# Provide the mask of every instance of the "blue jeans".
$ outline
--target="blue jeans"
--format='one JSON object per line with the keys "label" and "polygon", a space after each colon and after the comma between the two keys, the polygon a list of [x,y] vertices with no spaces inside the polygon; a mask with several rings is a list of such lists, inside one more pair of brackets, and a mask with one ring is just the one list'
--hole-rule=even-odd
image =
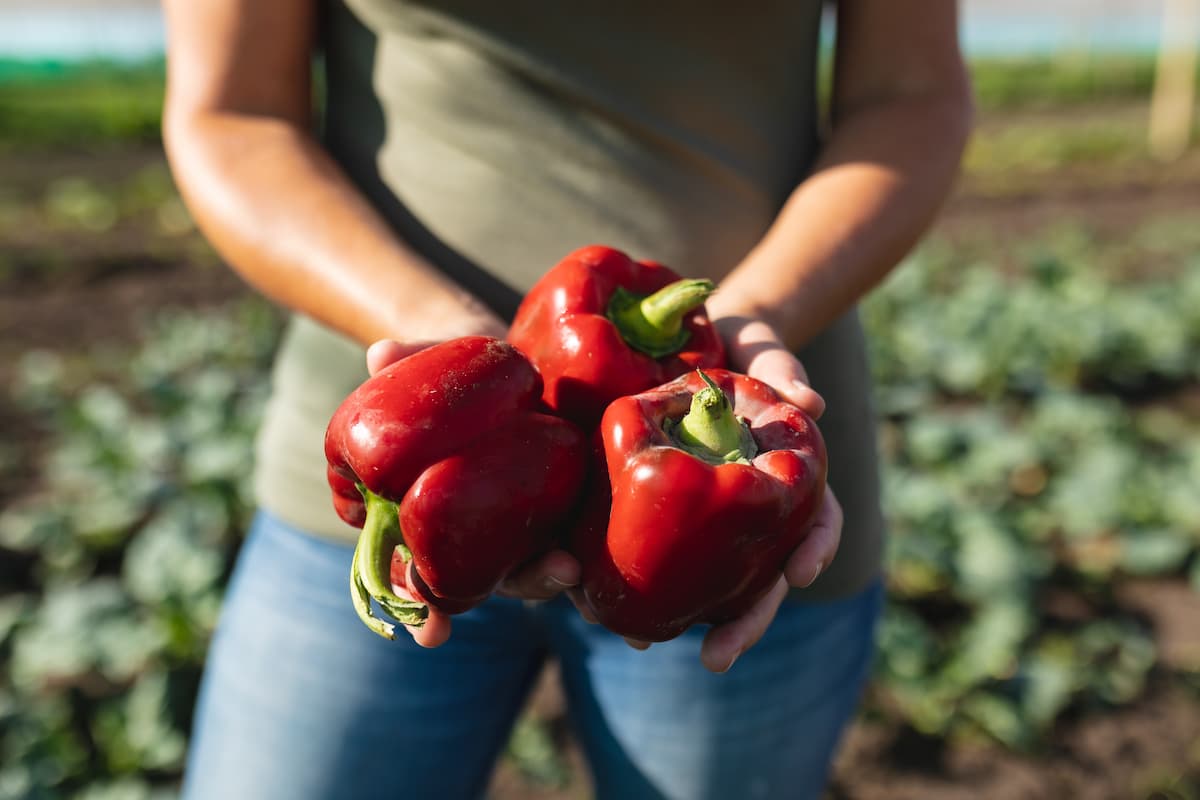
{"label": "blue jeans", "polygon": [[347,586],[352,547],[317,539],[260,512],[241,553],[206,667],[184,785],[185,800],[399,800],[474,798],[484,794],[494,762],[547,655],[557,658],[576,734],[589,760],[598,798],[804,798],[820,796],[839,736],[855,711],[868,670],[882,592],[879,584],[850,599],[822,604],[785,603],[763,639],[722,676],[706,672],[698,657],[703,628],[640,653],[601,628],[585,623],[565,598],[537,605],[498,597],[453,620],[453,634],[446,646],[426,651],[403,636],[391,643],[366,630],[351,609]]}

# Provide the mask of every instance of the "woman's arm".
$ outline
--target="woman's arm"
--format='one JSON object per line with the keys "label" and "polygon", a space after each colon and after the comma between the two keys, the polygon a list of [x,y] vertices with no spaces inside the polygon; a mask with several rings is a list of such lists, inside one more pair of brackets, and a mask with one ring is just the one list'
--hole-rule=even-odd
{"label": "woman's arm", "polygon": [[503,336],[506,325],[477,300],[401,242],[310,134],[312,112],[310,73],[316,13],[316,0],[164,0],[168,39],[168,79],[163,131],[166,149],[177,184],[204,234],[246,281],[277,302],[308,315],[366,344],[387,337],[408,341],[440,340],[474,332]]}
{"label": "woman's arm", "polygon": [[[319,320],[365,344],[388,339],[369,350],[367,363],[373,371],[427,343],[469,334],[506,335],[503,321],[402,242],[310,134],[312,114],[310,75],[317,0],[164,0],[168,37],[168,80],[163,136],[177,185],[204,234],[246,281],[277,302]],[[579,563],[565,552],[553,551],[509,578],[505,589],[522,597],[547,598],[578,581]],[[419,645],[438,646],[450,636],[450,618],[433,611],[423,628],[409,630]]]}
{"label": "woman's arm", "polygon": [[[811,176],[796,188],[764,238],[728,276],[707,306],[727,343],[732,366],[773,385],[796,404],[820,412],[820,403],[809,388],[802,367],[792,354],[849,309],[902,259],[930,224],[951,187],[971,127],[973,112],[969,81],[957,44],[957,17],[955,0],[839,0],[831,134]],[[822,514],[812,533],[790,558],[775,589],[742,618],[711,629],[702,648],[702,660],[709,669],[721,672],[765,633],[789,587],[807,587],[833,559],[840,541],[842,516],[835,498],[828,491]]]}
{"label": "woman's arm", "polygon": [[973,114],[969,80],[957,43],[957,14],[954,0],[840,0],[838,7],[831,135],[811,175],[794,191],[767,234],[726,279],[708,306],[715,316],[758,318],[778,332],[787,346],[798,349],[852,306],[896,265],[926,230],[951,188],[971,126]]}

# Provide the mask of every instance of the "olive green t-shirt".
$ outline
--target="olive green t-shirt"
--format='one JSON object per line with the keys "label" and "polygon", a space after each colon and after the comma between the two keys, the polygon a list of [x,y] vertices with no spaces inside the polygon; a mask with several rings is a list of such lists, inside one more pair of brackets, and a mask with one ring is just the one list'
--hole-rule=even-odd
{"label": "olive green t-shirt", "polygon": [[[816,76],[821,0],[760,1],[751,12],[707,0],[640,3],[618,0],[555,3],[550,0],[407,2],[400,0],[332,0],[324,4],[320,32],[326,88],[322,141],[354,182],[407,242],[508,319],[525,291],[562,256],[583,245],[600,243],[667,264],[686,276],[722,278],[761,238],[793,188],[803,179],[818,150]],[[285,521],[322,536],[351,542],[357,532],[335,517],[325,481],[323,430],[336,405],[366,377],[362,347],[299,315],[291,321],[280,352],[257,454],[256,485],[260,504]],[[820,422],[830,456],[830,482],[846,511],[840,555],[805,596],[838,597],[860,590],[878,573],[882,534],[873,411],[862,330],[850,313],[813,341],[800,355],[829,408]]]}

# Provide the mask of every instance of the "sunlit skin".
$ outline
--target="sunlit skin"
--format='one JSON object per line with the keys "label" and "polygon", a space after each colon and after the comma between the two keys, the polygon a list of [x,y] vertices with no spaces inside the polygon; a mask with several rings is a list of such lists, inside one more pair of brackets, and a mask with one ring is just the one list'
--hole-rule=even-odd
{"label": "sunlit skin", "polygon": [[[164,139],[178,186],[202,230],[229,263],[260,292],[370,346],[367,358],[373,371],[424,344],[467,334],[505,335],[505,322],[400,240],[312,136],[309,68],[317,9],[316,0],[165,0],[169,57]],[[969,82],[956,42],[956,10],[954,0],[839,0],[830,132],[813,173],[797,187],[764,237],[731,271],[708,302],[709,313],[726,342],[730,367],[773,385],[785,397],[817,417],[824,407],[793,354],[879,282],[926,230],[950,189],[972,120]],[[744,616],[709,630],[700,657],[709,670],[724,671],[763,635],[789,588],[808,586],[833,558],[840,540],[843,513],[830,492],[814,531],[789,558],[774,588]],[[554,551],[509,580],[503,592],[532,599],[547,599],[579,582],[579,564],[565,552]],[[450,618],[434,613],[422,628],[410,631],[417,642],[432,648],[450,636]]]}

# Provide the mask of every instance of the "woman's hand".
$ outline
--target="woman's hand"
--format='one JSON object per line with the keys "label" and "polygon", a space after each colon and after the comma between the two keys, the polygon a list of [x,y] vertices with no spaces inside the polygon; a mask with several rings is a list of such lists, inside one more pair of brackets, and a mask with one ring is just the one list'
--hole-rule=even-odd
{"label": "woman's hand", "polygon": [[[497,594],[525,599],[546,600],[579,582],[580,565],[574,557],[562,550],[554,550],[543,555],[509,575],[497,590]],[[369,372],[372,376],[388,365],[435,343],[431,341],[415,342],[401,342],[393,340],[379,340],[367,349],[366,358]],[[451,632],[450,616],[431,607],[427,618],[421,627],[405,626],[416,643],[429,648],[440,646],[448,640]],[[393,591],[407,599],[414,599],[405,588],[393,584]],[[480,334],[497,336],[496,332],[491,325],[481,325]]]}

